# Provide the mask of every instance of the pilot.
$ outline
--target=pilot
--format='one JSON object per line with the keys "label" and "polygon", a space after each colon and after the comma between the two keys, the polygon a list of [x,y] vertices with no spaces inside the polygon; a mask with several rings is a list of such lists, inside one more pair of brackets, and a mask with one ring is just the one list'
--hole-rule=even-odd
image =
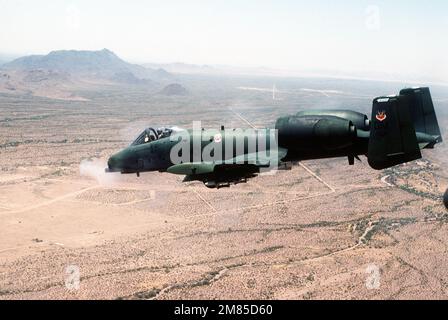
{"label": "pilot", "polygon": [[146,134],[144,139],[144,143],[151,142],[155,140],[156,140],[154,136],[152,135],[150,135]]}
{"label": "pilot", "polygon": [[159,128],[158,127],[157,132],[160,138],[164,138],[170,136],[172,132],[172,130],[168,128]]}

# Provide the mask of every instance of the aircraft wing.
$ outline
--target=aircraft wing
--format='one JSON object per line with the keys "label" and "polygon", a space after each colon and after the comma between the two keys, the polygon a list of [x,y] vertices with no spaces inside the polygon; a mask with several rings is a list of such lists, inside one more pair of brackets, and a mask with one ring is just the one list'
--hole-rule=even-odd
{"label": "aircraft wing", "polygon": [[189,176],[191,180],[201,180],[202,176],[206,180],[213,180],[226,181],[226,178],[232,179],[245,176],[247,172],[252,175],[261,168],[276,167],[287,154],[287,150],[279,147],[278,151],[262,152],[251,153],[242,155],[226,160],[211,162],[191,162],[173,165],[166,170],[170,173]]}
{"label": "aircraft wing", "polygon": [[278,150],[271,150],[268,152],[264,152],[266,151],[260,152],[252,153],[241,155],[231,159],[225,160],[221,162],[217,162],[217,164],[222,165],[245,164],[255,165],[258,167],[268,167],[272,165],[278,165],[281,161],[287,154],[287,149],[282,148],[278,148]]}

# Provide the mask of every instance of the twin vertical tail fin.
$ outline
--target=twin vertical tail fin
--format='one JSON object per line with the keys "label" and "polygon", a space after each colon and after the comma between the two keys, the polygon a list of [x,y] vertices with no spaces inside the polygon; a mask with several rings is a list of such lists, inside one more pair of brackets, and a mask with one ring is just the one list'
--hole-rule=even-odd
{"label": "twin vertical tail fin", "polygon": [[430,136],[435,142],[428,147],[432,148],[437,143],[442,143],[442,137],[435,111],[429,88],[425,87],[423,88],[404,89],[400,91],[400,95],[408,98],[410,102],[410,107],[409,109],[416,133],[418,139],[421,134]]}
{"label": "twin vertical tail fin", "polygon": [[412,89],[403,89],[398,96],[382,97],[376,98],[373,102],[372,115],[369,144],[368,149],[368,161],[370,166],[375,169],[379,170],[387,168],[403,163],[422,158],[420,150],[424,148],[433,148],[436,143],[442,142],[442,139],[433,104],[429,88],[414,88]]}

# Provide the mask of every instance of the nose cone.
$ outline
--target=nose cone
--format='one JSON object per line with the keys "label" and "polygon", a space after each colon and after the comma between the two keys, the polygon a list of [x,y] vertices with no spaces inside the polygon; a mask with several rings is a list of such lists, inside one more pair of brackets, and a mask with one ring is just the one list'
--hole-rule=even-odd
{"label": "nose cone", "polygon": [[116,156],[115,157],[114,155],[110,157],[108,161],[108,165],[109,171],[114,171],[115,168],[117,168],[117,164],[118,162]]}
{"label": "nose cone", "polygon": [[123,156],[123,151],[120,152],[111,156],[108,161],[108,168],[105,170],[108,172],[122,172],[125,168],[125,162]]}

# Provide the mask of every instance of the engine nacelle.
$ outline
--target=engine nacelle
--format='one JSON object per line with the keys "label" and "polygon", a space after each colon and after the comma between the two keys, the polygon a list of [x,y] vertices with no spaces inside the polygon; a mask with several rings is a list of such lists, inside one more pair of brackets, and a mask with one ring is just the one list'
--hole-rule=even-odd
{"label": "engine nacelle", "polygon": [[349,110],[335,110],[327,109],[329,110],[322,109],[317,110],[307,110],[298,112],[295,116],[331,116],[340,118],[345,119],[351,121],[356,128],[360,130],[367,131],[370,129],[370,122],[368,119],[367,115],[355,111]]}
{"label": "engine nacelle", "polygon": [[290,116],[277,119],[276,128],[278,131],[278,138],[279,146],[292,150],[298,150],[319,149],[323,151],[332,151],[346,148],[353,145],[357,135],[356,128],[351,121],[333,116]]}

